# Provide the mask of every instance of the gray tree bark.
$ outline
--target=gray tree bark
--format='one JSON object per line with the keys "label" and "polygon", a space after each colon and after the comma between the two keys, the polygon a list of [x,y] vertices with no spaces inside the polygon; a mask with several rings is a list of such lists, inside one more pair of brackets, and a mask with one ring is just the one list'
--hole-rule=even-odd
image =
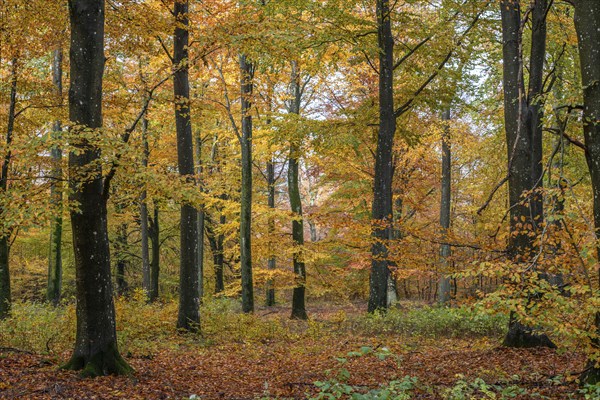
{"label": "gray tree bark", "polygon": [[393,162],[392,155],[394,138],[396,130],[396,122],[393,93],[393,77],[394,61],[393,57],[394,41],[391,29],[390,7],[389,0],[377,0],[376,5],[379,53],[379,125],[376,154],[373,203],[372,208],[372,236],[373,242],[371,250],[372,259],[368,308],[369,312],[387,308],[388,281],[390,276],[390,269],[389,252],[387,242],[392,237],[392,196]]}
{"label": "gray tree bark", "polygon": [[[177,140],[177,149],[179,174],[192,183],[195,172],[194,163],[194,147],[192,133],[190,109],[189,62],[188,48],[189,44],[189,0],[176,0],[174,6],[173,14],[176,20],[176,26],[173,39],[174,43],[173,62],[176,69],[173,78]],[[191,331],[198,330],[200,322],[198,289],[197,248],[198,235],[197,212],[193,205],[184,202],[181,206],[180,231],[180,269],[179,292],[179,307],[177,327],[183,329]]]}
{"label": "gray tree bark", "polygon": [[[521,47],[522,37],[520,4],[511,0],[502,0],[500,5],[502,18],[504,111],[508,159],[508,173],[510,220],[510,231],[508,247],[509,256],[516,262],[527,262],[535,249],[535,236],[529,233],[538,232],[537,224],[543,220],[542,198],[540,193],[532,192],[541,183],[542,153],[541,100],[546,34],[546,18],[547,0],[536,0],[532,14],[533,23],[529,85],[527,95],[525,91]],[[521,324],[514,312],[510,316],[509,329],[503,343],[507,347],[556,347],[546,335],[534,333],[532,328]],[[530,193],[527,202],[523,197],[526,193]]]}
{"label": "gray tree bark", "polygon": [[253,87],[254,66],[245,55],[240,55],[240,73],[242,125],[240,141],[241,147],[242,161],[241,202],[240,225],[240,252],[241,272],[242,306],[243,312],[250,313],[254,311],[253,279],[252,272],[251,237],[252,211],[252,120],[251,112]]}
{"label": "gray tree bark", "polygon": [[128,238],[127,236],[128,224],[122,223],[118,226],[117,230],[115,250],[116,262],[116,276],[115,276],[117,295],[125,295],[128,289],[128,284],[126,278],[126,273],[129,263],[126,253],[128,248]]}
{"label": "gray tree bark", "polygon": [[[593,0],[575,0],[575,27],[577,32],[584,102],[583,119],[583,125],[587,162],[590,173],[594,198],[593,203],[595,231],[596,238],[600,239],[600,2]],[[596,361],[590,359],[586,370],[579,379],[584,384],[596,384],[600,382],[600,369]],[[600,334],[600,310],[595,315],[595,322],[597,333]],[[597,351],[600,347],[600,340],[597,336],[591,342]],[[600,260],[600,247],[597,247],[597,256]]]}
{"label": "gray tree bark", "polygon": [[158,202],[154,201],[153,217],[148,216],[148,231],[149,237],[152,247],[150,265],[150,284],[148,294],[148,299],[150,302],[154,301],[158,298],[159,294],[160,257],[160,232],[159,209]]}
{"label": "gray tree bark", "polygon": [[[198,214],[197,230],[198,232],[197,254],[198,284],[198,296],[201,303],[204,293],[204,236],[205,214],[203,207],[197,210]],[[196,138],[196,158],[199,190],[203,191],[202,183],[202,179],[201,175],[203,170],[202,163],[202,140],[199,133]]]}
{"label": "gray tree bark", "polygon": [[[62,150],[59,145],[54,145],[51,150],[51,164],[50,201],[53,212],[51,219],[49,255],[48,264],[48,276],[46,297],[48,301],[57,306],[61,298],[62,277],[62,226],[63,222],[62,215],[63,208],[62,207]],[[53,83],[57,100],[62,103],[63,92],[62,81],[62,70],[63,52],[60,46],[53,51],[53,61],[52,65],[53,79]],[[55,139],[61,135],[62,128],[60,119],[53,122],[52,130],[52,134]]]}
{"label": "gray tree bark", "polygon": [[[8,175],[11,158],[11,146],[13,139],[17,89],[17,68],[18,60],[13,57],[11,65],[10,92],[10,99],[8,119],[5,143],[7,150],[3,160],[0,175],[0,193],[6,193],[8,186]],[[11,293],[9,264],[10,236],[10,227],[5,226],[0,236],[0,320],[5,318],[9,315],[11,307]],[[0,215],[4,212],[0,209]]]}
{"label": "gray tree bark", "polygon": [[[150,261],[149,238],[149,220],[147,198],[147,192],[144,187],[140,195],[140,225],[141,247],[142,275],[142,288],[146,294],[148,300],[153,301],[158,295],[151,296],[152,288]],[[142,165],[144,169],[147,169],[149,160],[149,153],[148,132],[149,122],[145,113],[142,119],[142,144],[143,148],[142,157]]]}
{"label": "gray tree bark", "polygon": [[[273,160],[267,161],[267,173],[268,195],[268,205],[270,209],[275,209],[275,172]],[[276,301],[275,294],[274,284],[272,279],[268,279],[266,283],[266,306],[274,306]],[[269,244],[269,251],[270,255],[267,263],[267,269],[273,272],[276,268],[276,258],[272,251],[274,251],[271,241]],[[269,235],[273,235],[275,228],[274,218],[269,218],[268,225]]]}
{"label": "gray tree bark", "polygon": [[[69,181],[71,192],[71,201],[78,205],[80,209],[71,211],[76,277],[76,305],[77,325],[76,342],[72,357],[64,368],[82,371],[83,376],[94,376],[112,374],[127,374],[133,371],[119,354],[117,343],[107,223],[107,199],[102,174],[100,149],[87,138],[83,137],[71,144],[80,151],[69,153]],[[83,133],[89,134],[89,129],[102,128],[102,84],[104,65],[104,0],[69,0],[71,28],[70,62],[69,116],[75,138]]]}
{"label": "gray tree bark", "polygon": [[[291,318],[304,320],[308,319],[305,304],[306,276],[305,264],[303,260],[304,230],[302,206],[299,183],[299,160],[300,144],[298,139],[292,138],[290,145],[290,151],[288,165],[288,191],[291,209],[294,214],[294,219],[292,223],[292,236],[294,243],[295,250],[293,256],[293,260],[295,279],[295,285],[293,290]],[[297,63],[294,61],[292,65],[291,93],[292,99],[290,103],[289,112],[298,115],[300,114],[301,100],[300,76]]]}
{"label": "gray tree bark", "polygon": [[442,166],[441,189],[440,218],[440,224],[442,236],[442,243],[440,247],[440,264],[441,274],[438,285],[438,302],[445,305],[450,299],[450,279],[448,276],[449,258],[451,254],[451,247],[447,242],[447,233],[450,227],[451,213],[451,143],[449,122],[451,118],[451,114],[450,107],[442,113],[443,126],[442,137]]}

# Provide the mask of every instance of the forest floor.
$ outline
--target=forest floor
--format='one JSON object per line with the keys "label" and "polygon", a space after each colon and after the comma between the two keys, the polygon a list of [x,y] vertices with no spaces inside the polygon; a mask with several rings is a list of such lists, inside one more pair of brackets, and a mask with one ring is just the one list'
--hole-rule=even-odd
{"label": "forest floor", "polygon": [[[399,397],[373,397],[369,398],[461,399],[544,398],[556,399],[585,398],[577,390],[575,374],[583,368],[585,357],[571,351],[543,349],[509,349],[498,346],[501,338],[496,334],[473,334],[460,338],[450,334],[441,334],[433,328],[425,330],[412,327],[412,332],[400,327],[397,332],[381,329],[377,322],[349,318],[360,306],[323,306],[310,310],[311,322],[288,321],[288,308],[262,309],[252,319],[208,321],[207,333],[194,337],[183,335],[174,341],[148,331],[144,340],[153,342],[146,347],[138,344],[122,351],[136,372],[128,377],[80,378],[77,373],[59,370],[58,366],[68,358],[69,351],[45,342],[47,352],[32,345],[30,350],[2,345],[16,343],[0,337],[0,399],[277,399],[324,398],[344,398],[342,393],[364,393],[385,386]],[[133,343],[134,333],[118,328],[121,336],[128,336]],[[435,320],[437,312],[420,316]],[[212,330],[211,323],[226,327],[221,330]],[[12,332],[17,334],[16,322]]]}

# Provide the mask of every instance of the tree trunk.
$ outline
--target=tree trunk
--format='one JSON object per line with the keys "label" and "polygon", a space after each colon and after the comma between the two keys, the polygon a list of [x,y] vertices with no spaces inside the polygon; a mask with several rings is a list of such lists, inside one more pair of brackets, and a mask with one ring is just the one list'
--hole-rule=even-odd
{"label": "tree trunk", "polygon": [[522,201],[522,195],[532,189],[532,183],[531,138],[526,129],[527,125],[526,119],[528,112],[525,96],[520,51],[521,36],[520,31],[521,15],[519,3],[511,0],[502,0],[501,5],[503,45],[503,78],[505,127],[506,133],[509,170],[509,195],[510,221],[509,252],[511,257],[519,261],[525,260],[532,249],[533,241],[525,231],[528,226],[532,226],[531,209]]}
{"label": "tree trunk", "polygon": [[[145,186],[140,196],[140,225],[141,247],[142,275],[142,288],[146,294],[146,296],[149,301],[153,301],[157,297],[157,293],[151,296],[152,288],[151,289],[152,284],[150,263],[149,242],[149,220],[147,198],[147,192]],[[142,159],[142,164],[145,171],[148,167],[149,157],[148,128],[149,122],[145,114],[142,118],[142,144],[143,148]]]}
{"label": "tree trunk", "polygon": [[243,312],[250,313],[254,311],[251,243],[252,191],[252,120],[251,111],[253,87],[253,80],[254,68],[253,64],[248,61],[245,55],[240,55],[241,89],[242,132],[240,137],[242,160],[241,203],[240,228],[240,253],[241,271],[242,305]]}
{"label": "tree trunk", "polygon": [[[51,164],[50,201],[53,212],[50,229],[50,239],[48,269],[47,294],[47,300],[56,306],[60,302],[62,281],[62,195],[62,150],[59,145],[55,144],[51,150]],[[62,48],[59,47],[53,51],[53,61],[52,65],[53,75],[53,83],[57,100],[62,102],[63,91],[62,88],[62,65],[63,55]],[[52,130],[52,134],[55,139],[60,137],[62,129],[60,120],[56,120],[53,124]]]}
{"label": "tree trunk", "polygon": [[159,211],[159,207],[155,200],[154,205],[153,218],[148,219],[149,224],[148,231],[150,240],[152,244],[152,256],[150,262],[150,272],[149,281],[148,300],[152,302],[158,299],[159,293],[160,254],[160,234]]}
{"label": "tree trunk", "polygon": [[449,122],[451,118],[450,107],[442,113],[443,126],[442,141],[442,167],[441,190],[440,217],[440,224],[442,236],[442,243],[440,247],[440,254],[441,264],[440,262],[441,275],[439,279],[438,296],[438,302],[445,305],[450,299],[450,279],[448,275],[449,259],[451,252],[450,244],[446,243],[447,239],[447,232],[450,227],[451,199],[451,143]]}
{"label": "tree trunk", "polygon": [[372,210],[372,261],[370,281],[370,290],[368,308],[369,312],[387,308],[387,303],[388,282],[390,274],[388,257],[389,253],[387,242],[392,234],[392,196],[393,162],[392,155],[393,145],[396,128],[396,121],[394,113],[393,84],[393,59],[394,41],[391,29],[390,7],[389,0],[377,0],[377,16],[379,55],[379,126],[375,165],[374,192]]}
{"label": "tree trunk", "polygon": [[[268,195],[268,205],[271,210],[275,210],[275,172],[273,160],[267,161],[267,173]],[[269,243],[269,257],[267,267],[269,271],[274,271],[276,268],[276,258],[273,252],[272,236],[275,230],[275,224],[274,219],[270,216],[268,223],[268,228],[270,240]],[[273,279],[269,278],[266,283],[266,305],[270,307],[275,305],[276,300]]]}
{"label": "tree trunk", "polygon": [[[0,321],[9,315],[11,306],[11,294],[9,264],[10,236],[11,226],[4,226],[3,230],[0,234]],[[6,135],[6,153],[4,157],[0,174],[0,192],[6,193],[8,186],[8,178],[9,166],[11,159],[11,147],[13,136],[16,104],[17,84],[17,59],[13,57],[11,69],[10,99],[8,119]],[[0,216],[3,210],[0,208]]]}
{"label": "tree trunk", "polygon": [[116,284],[117,294],[121,296],[126,294],[128,287],[126,279],[126,272],[128,265],[126,253],[128,247],[127,232],[128,226],[126,223],[122,223],[117,227],[116,244],[115,248],[116,252]]}
{"label": "tree trunk", "polygon": [[[213,257],[213,262],[215,277],[215,295],[224,291],[224,265],[223,248],[224,238],[223,234],[216,234],[211,220],[207,216],[206,220],[208,223],[206,224],[207,236]],[[220,223],[222,226],[225,222],[225,216],[221,215],[220,218]]]}
{"label": "tree trunk", "polygon": [[[189,23],[188,15],[189,9],[189,0],[176,0],[174,6],[174,13],[177,23],[174,34],[174,53],[173,62],[176,69],[174,80],[175,117],[176,121],[178,162],[179,172],[182,177],[191,182],[195,173],[194,169],[194,153],[190,112],[188,51],[189,35],[188,27]],[[200,318],[199,312],[197,256],[198,227],[197,222],[197,210],[190,204],[183,203],[181,207],[180,230],[180,269],[179,292],[179,309],[177,327],[183,329],[193,331],[199,329]]]}
{"label": "tree trunk", "polygon": [[[600,107],[600,3],[594,0],[577,0],[574,2],[575,8],[575,25],[577,33],[581,69],[584,105],[583,116],[583,126],[586,149],[586,158],[591,177],[594,199],[593,203],[595,230],[596,238],[600,239]],[[600,369],[596,361],[590,359],[587,369],[580,378],[581,383],[596,384],[600,381]],[[600,311],[597,311],[595,319],[597,333],[600,334]],[[600,351],[600,340],[597,336],[591,342],[596,351]],[[600,247],[597,247],[597,256],[600,260]]]}
{"label": "tree trunk", "polygon": [[[290,144],[290,151],[288,167],[288,191],[291,209],[294,214],[294,218],[292,222],[292,237],[295,249],[293,256],[293,260],[295,279],[295,286],[293,290],[291,318],[304,320],[308,319],[305,306],[306,273],[303,259],[304,233],[302,206],[299,184],[299,161],[300,145],[297,139],[293,138]],[[298,115],[300,114],[301,99],[300,76],[297,64],[294,60],[292,63],[292,97],[289,112]]]}
{"label": "tree trunk", "polygon": [[543,145],[542,141],[543,123],[543,94],[544,70],[546,50],[546,19],[548,4],[548,0],[535,0],[535,5],[532,12],[532,33],[530,55],[529,77],[527,99],[528,112],[527,117],[527,127],[531,134],[532,189],[531,206],[533,218],[533,226],[538,233],[543,222],[543,195],[541,191],[543,184]]}
{"label": "tree trunk", "polygon": [[[132,369],[119,354],[117,344],[107,223],[107,199],[104,195],[106,191],[103,185],[100,149],[88,139],[82,138],[71,143],[78,151],[69,153],[69,180],[72,200],[80,209],[71,211],[76,277],[76,300],[77,330],[75,347],[72,357],[64,368],[82,371],[82,375],[91,376],[132,373]],[[104,0],[69,0],[71,24],[69,114],[75,138],[85,130],[102,128],[102,83],[104,64]]]}
{"label": "tree trunk", "polygon": [[[536,222],[542,220],[541,194],[530,195],[529,202],[522,197],[534,189],[541,177],[541,114],[540,99],[545,50],[545,30],[546,0],[536,0],[534,9],[529,92],[525,95],[521,49],[522,33],[520,29],[521,23],[521,13],[519,3],[511,0],[502,0],[500,5],[502,20],[503,50],[503,77],[505,126],[507,143],[509,176],[510,231],[508,249],[509,256],[516,262],[528,262],[534,250],[535,235],[530,235],[531,231],[536,231]],[[541,346],[556,347],[546,335],[533,334],[533,329],[520,323],[514,311],[510,316],[509,329],[503,343],[507,347],[537,347]]]}
{"label": "tree trunk", "polygon": [[[197,253],[198,285],[198,294],[199,300],[201,303],[204,293],[204,235],[205,213],[202,207],[197,210],[198,214],[197,231],[198,235],[197,244]],[[196,138],[196,156],[199,191],[203,191],[201,173],[202,175],[202,141],[199,133]]]}

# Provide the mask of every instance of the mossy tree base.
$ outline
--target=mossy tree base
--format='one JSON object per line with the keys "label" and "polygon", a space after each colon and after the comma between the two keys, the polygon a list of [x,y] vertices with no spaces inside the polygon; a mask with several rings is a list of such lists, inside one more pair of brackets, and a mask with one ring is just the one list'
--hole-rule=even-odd
{"label": "mossy tree base", "polygon": [[70,360],[64,365],[60,368],[66,370],[80,371],[80,376],[88,378],[92,378],[100,376],[115,375],[130,375],[134,373],[134,369],[125,361],[114,346],[110,346],[112,347],[105,351],[100,351],[92,355],[80,355],[74,354]]}
{"label": "mossy tree base", "polygon": [[308,320],[308,316],[305,310],[301,309],[303,310],[292,310],[292,313],[290,318],[293,320]]}
{"label": "mossy tree base", "polygon": [[583,372],[579,378],[580,383],[581,387],[587,384],[591,385],[595,385],[600,383],[600,368],[596,367],[594,363],[590,362],[587,369]]}
{"label": "mossy tree base", "polygon": [[551,341],[547,335],[543,334],[534,334],[531,329],[517,322],[513,322],[509,328],[509,329],[502,346],[514,348],[526,348],[545,347],[554,349],[558,347]]}

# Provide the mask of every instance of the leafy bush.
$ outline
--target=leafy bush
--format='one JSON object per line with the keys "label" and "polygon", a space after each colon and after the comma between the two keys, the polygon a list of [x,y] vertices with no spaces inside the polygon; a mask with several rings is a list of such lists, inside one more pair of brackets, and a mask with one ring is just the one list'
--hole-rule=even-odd
{"label": "leafy bush", "polygon": [[75,310],[73,305],[67,305],[59,307],[54,307],[48,304],[32,302],[17,302],[12,304],[12,310],[11,317],[0,322],[0,346],[17,348],[22,350],[45,354],[60,353],[72,347],[75,334]]}
{"label": "leafy bush", "polygon": [[507,317],[503,315],[491,315],[465,306],[457,308],[433,307],[428,306],[414,309],[391,309],[386,313],[378,313],[371,315],[360,316],[350,321],[352,329],[362,331],[368,334],[391,333],[400,333],[410,335],[420,335],[436,337],[501,336],[505,334],[508,321]]}
{"label": "leafy bush", "polygon": [[600,383],[593,385],[586,385],[578,391],[580,396],[585,399],[588,400],[600,399]]}

